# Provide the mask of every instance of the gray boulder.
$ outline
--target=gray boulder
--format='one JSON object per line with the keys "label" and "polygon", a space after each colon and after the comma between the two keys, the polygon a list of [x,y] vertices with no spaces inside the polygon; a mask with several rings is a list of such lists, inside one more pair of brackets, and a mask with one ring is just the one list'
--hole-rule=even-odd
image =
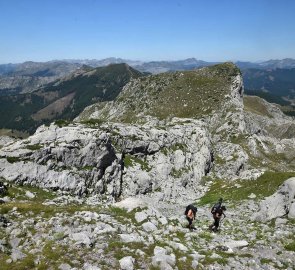
{"label": "gray boulder", "polygon": [[254,214],[252,218],[253,220],[262,221],[269,220],[287,215],[290,219],[295,217],[294,209],[294,205],[295,199],[294,201],[295,191],[295,176],[285,181],[279,188],[277,192],[270,196],[264,199],[260,204],[260,209],[258,213]]}
{"label": "gray boulder", "polygon": [[133,264],[134,264],[135,259],[133,257],[129,256],[125,257],[119,260],[120,266],[121,268],[119,269],[124,270],[133,270],[134,268]]}

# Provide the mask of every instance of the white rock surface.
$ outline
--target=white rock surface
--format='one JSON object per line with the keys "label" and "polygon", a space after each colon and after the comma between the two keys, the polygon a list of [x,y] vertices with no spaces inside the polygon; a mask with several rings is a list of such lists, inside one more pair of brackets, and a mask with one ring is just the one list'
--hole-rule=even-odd
{"label": "white rock surface", "polygon": [[232,241],[225,242],[224,245],[231,249],[240,248],[248,246],[250,244],[247,241],[243,240],[238,241],[236,240],[230,240]]}
{"label": "white rock surface", "polygon": [[295,177],[292,177],[284,182],[279,188],[277,192],[270,196],[264,199],[261,203],[259,212],[254,214],[253,217],[254,220],[262,221],[269,220],[275,218],[284,216],[289,213],[291,218],[293,215],[293,202],[295,194]]}
{"label": "white rock surface", "polygon": [[135,259],[133,257],[129,256],[125,257],[123,257],[123,258],[119,260],[119,265],[120,263],[121,270],[133,270],[134,268],[133,264],[134,264]]}

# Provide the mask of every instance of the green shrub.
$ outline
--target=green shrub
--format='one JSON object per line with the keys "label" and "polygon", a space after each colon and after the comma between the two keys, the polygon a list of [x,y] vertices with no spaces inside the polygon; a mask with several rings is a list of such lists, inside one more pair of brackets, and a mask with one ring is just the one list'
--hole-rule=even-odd
{"label": "green shrub", "polygon": [[69,120],[60,119],[58,120],[57,120],[53,123],[56,123],[54,124],[61,128],[62,127],[67,126],[71,123],[70,122]]}
{"label": "green shrub", "polygon": [[9,163],[13,163],[21,161],[22,160],[18,157],[14,157],[12,156],[10,157],[6,157],[6,158]]}
{"label": "green shrub", "polygon": [[39,144],[34,144],[36,145],[26,145],[26,147],[24,148],[31,150],[38,150],[42,148],[43,146]]}
{"label": "green shrub", "polygon": [[294,251],[295,253],[295,240],[290,243],[284,246],[286,250],[290,251]]}

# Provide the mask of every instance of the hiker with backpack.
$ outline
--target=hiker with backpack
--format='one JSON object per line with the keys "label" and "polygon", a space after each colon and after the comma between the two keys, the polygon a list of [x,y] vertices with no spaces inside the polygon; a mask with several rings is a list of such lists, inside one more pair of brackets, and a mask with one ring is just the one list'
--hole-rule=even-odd
{"label": "hiker with backpack", "polygon": [[212,207],[211,212],[213,216],[214,220],[214,223],[209,226],[209,228],[210,230],[215,232],[218,231],[218,230],[220,223],[222,215],[223,215],[225,219],[226,216],[224,212],[225,210],[226,212],[226,207],[224,206],[222,206],[223,199],[221,197],[218,202]]}
{"label": "hiker with backpack", "polygon": [[193,228],[192,222],[193,224],[193,220],[195,220],[197,211],[197,207],[195,207],[195,206],[191,204],[187,206],[185,212],[186,219],[188,220],[189,224],[189,226],[188,226],[190,230],[196,229],[195,228],[194,226]]}

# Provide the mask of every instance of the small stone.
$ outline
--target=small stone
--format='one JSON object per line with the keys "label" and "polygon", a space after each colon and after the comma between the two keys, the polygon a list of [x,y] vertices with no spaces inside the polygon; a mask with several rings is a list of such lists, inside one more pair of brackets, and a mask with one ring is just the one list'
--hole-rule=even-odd
{"label": "small stone", "polygon": [[12,249],[11,256],[12,261],[15,262],[18,260],[20,260],[24,258],[25,257],[27,256],[18,249]]}
{"label": "small stone", "polygon": [[157,230],[157,228],[154,224],[150,222],[145,222],[147,223],[142,224],[143,229],[147,232],[151,232]]}
{"label": "small stone", "polygon": [[119,261],[121,269],[122,270],[133,270],[134,268],[133,264],[134,264],[135,259],[133,257],[129,256],[128,256],[126,257],[125,257],[120,260]]}
{"label": "small stone", "polygon": [[275,225],[278,226],[284,224],[288,223],[287,222],[287,219],[277,218],[275,221]]}
{"label": "small stone", "polygon": [[32,198],[30,199],[35,198],[35,194],[31,193],[33,192],[28,191],[27,190],[25,194],[28,198]]}
{"label": "small stone", "polygon": [[289,209],[288,218],[293,219],[295,219],[295,201],[292,203],[291,204]]}
{"label": "small stone", "polygon": [[70,270],[73,268],[68,264],[62,263],[64,264],[59,265],[58,269],[63,270]]}
{"label": "small stone", "polygon": [[257,196],[253,193],[251,193],[248,197],[248,198],[253,199],[255,199]]}
{"label": "small stone", "polygon": [[135,218],[138,223],[139,223],[147,219],[148,216],[147,215],[144,211],[140,212],[136,212],[135,214]]}
{"label": "small stone", "polygon": [[81,232],[79,233],[73,233],[70,237],[79,244],[81,244],[81,243],[86,245],[87,246],[91,246],[92,242],[91,241],[88,233],[86,232]]}
{"label": "small stone", "polygon": [[135,242],[142,242],[145,240],[142,237],[136,234],[119,234],[120,237],[122,241],[126,243]]}
{"label": "small stone", "polygon": [[238,241],[233,240],[229,241],[224,243],[226,244],[223,244],[231,249],[245,247],[249,245],[250,244],[246,241],[244,240]]}

